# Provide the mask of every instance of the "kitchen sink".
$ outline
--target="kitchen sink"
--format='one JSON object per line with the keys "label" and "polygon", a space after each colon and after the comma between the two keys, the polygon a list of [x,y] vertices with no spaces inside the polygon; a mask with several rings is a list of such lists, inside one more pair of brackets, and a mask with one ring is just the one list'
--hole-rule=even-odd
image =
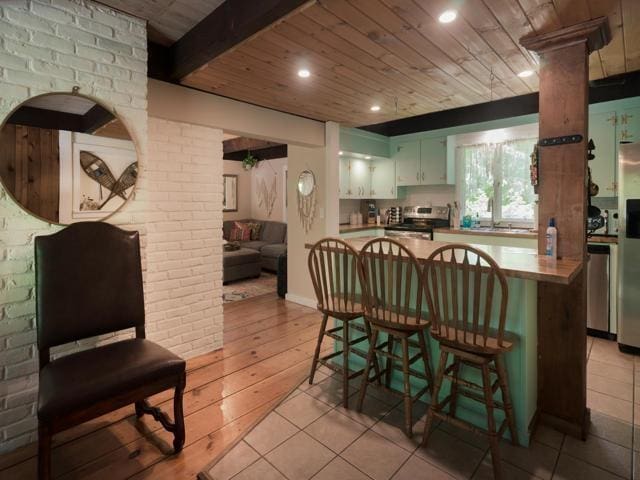
{"label": "kitchen sink", "polygon": [[481,232],[487,232],[508,233],[531,233],[531,230],[526,228],[516,228],[502,227],[494,226],[496,227],[484,226],[479,227],[471,228],[472,232],[474,230]]}

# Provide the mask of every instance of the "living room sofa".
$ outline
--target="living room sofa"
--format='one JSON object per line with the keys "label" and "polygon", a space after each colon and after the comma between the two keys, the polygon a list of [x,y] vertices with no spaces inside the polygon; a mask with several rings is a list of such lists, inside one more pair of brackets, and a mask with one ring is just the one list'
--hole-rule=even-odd
{"label": "living room sofa", "polygon": [[223,239],[229,240],[232,227],[235,222],[244,223],[257,223],[261,225],[260,239],[241,242],[237,242],[242,249],[223,253],[223,283],[250,277],[259,276],[262,269],[277,272],[278,268],[278,258],[287,253],[287,224],[282,222],[246,219],[244,220],[223,221]]}

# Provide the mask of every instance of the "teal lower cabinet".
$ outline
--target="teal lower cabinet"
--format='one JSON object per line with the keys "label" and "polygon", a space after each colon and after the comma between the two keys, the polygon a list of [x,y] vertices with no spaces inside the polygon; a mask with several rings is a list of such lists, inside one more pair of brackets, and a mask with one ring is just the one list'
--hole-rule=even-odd
{"label": "teal lower cabinet", "polygon": [[385,231],[383,227],[372,226],[374,228],[364,230],[356,231],[341,233],[339,237],[346,239],[350,238],[371,237],[376,237],[385,236]]}
{"label": "teal lower cabinet", "polygon": [[503,235],[484,235],[480,234],[476,235],[464,233],[445,233],[436,231],[434,234],[434,240],[443,242],[472,244],[485,245],[496,245],[509,247],[526,248],[530,248],[537,249],[538,238],[525,238],[515,237],[507,233]]}

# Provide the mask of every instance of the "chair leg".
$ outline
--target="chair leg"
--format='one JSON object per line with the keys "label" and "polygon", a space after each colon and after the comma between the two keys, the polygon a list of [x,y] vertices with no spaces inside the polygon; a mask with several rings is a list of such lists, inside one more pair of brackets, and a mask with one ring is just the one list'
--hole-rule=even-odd
{"label": "chair leg", "polygon": [[343,370],[342,368],[343,376],[343,404],[345,409],[348,409],[349,391],[349,346],[349,321],[343,321],[343,340],[342,344],[343,352]]}
{"label": "chair leg", "polygon": [[312,384],[316,370],[321,348],[322,343],[325,332],[328,319],[328,314],[325,313],[322,321],[318,337],[315,351],[314,356],[312,361],[311,370],[309,378],[309,384]]}
{"label": "chair leg", "polygon": [[357,411],[360,412],[362,411],[363,405],[364,400],[369,381],[369,377],[371,365],[375,356],[375,350],[378,338],[379,331],[374,328],[372,332],[372,336],[368,350],[366,363],[361,384],[357,406]]}
{"label": "chair leg", "polygon": [[38,429],[38,480],[49,480],[51,477],[51,435],[49,429],[46,425],[39,424]]}
{"label": "chair leg", "polygon": [[402,345],[403,368],[404,388],[404,411],[405,433],[410,439],[412,436],[412,406],[413,402],[412,402],[410,378],[409,367],[409,353],[408,338],[404,337],[401,339]]}
{"label": "chair leg", "polygon": [[183,448],[185,441],[185,426],[183,410],[183,394],[186,383],[186,376],[183,376],[181,381],[178,386],[176,386],[174,394],[174,417],[175,429],[173,446],[174,444],[174,453],[179,453]]}
{"label": "chair leg", "polygon": [[[376,383],[377,385],[381,385],[381,378],[382,376],[377,356],[374,356],[374,368],[376,376]],[[364,322],[367,337],[371,342],[372,337],[372,333],[370,324],[365,319]]]}
{"label": "chair leg", "polygon": [[144,411],[145,407],[144,401],[137,401],[134,403],[136,416],[138,419],[140,418],[144,415]]}
{"label": "chair leg", "polygon": [[[394,365],[394,361],[392,357],[388,356],[386,360],[385,375],[385,386],[389,389],[391,386],[391,380],[393,372]],[[387,334],[388,351],[389,355],[393,355],[394,349],[394,338],[392,334]]]}
{"label": "chair leg", "polygon": [[421,446],[426,448],[435,410],[439,411],[438,398],[443,379],[448,357],[448,352],[441,350],[438,368],[434,383],[432,399],[427,414],[424,430],[423,438]]}
{"label": "chair leg", "polygon": [[481,365],[484,395],[486,404],[488,433],[493,468],[494,478],[498,480],[502,479],[502,472],[500,460],[499,443],[496,431],[494,413],[494,403],[493,394],[490,376],[490,372],[488,364]]}
{"label": "chair leg", "polygon": [[452,372],[452,376],[454,380],[452,383],[450,397],[451,398],[450,402],[449,413],[450,416],[455,417],[456,413],[457,406],[458,390],[458,385],[457,381],[461,365],[460,360],[455,354],[454,356],[454,362]]}
{"label": "chair leg", "polygon": [[504,359],[502,355],[497,355],[495,359],[496,371],[497,371],[499,384],[501,390],[503,402],[505,409],[505,413],[511,437],[512,444],[517,446],[519,444],[515,420],[515,416],[510,394],[508,379],[508,374],[504,363]]}
{"label": "chair leg", "polygon": [[430,358],[428,344],[423,331],[420,331],[417,333],[425,369],[425,374],[427,378],[429,389],[431,396],[433,393],[433,386],[434,382],[433,375]]}

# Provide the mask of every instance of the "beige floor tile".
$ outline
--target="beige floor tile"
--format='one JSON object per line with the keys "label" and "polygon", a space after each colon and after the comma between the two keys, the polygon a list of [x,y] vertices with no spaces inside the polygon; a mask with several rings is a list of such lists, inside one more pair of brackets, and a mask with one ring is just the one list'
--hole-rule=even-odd
{"label": "beige floor tile", "polygon": [[370,480],[370,477],[366,475],[340,457],[336,457],[315,476],[314,475],[313,480]]}
{"label": "beige floor tile", "polygon": [[559,451],[536,441],[531,441],[528,447],[517,447],[504,441],[500,443],[500,451],[502,460],[543,479],[550,479],[558,457]]}
{"label": "beige floor tile", "polygon": [[596,338],[595,337],[589,358],[591,360],[595,360],[614,365],[630,368],[632,368],[634,363],[633,355],[623,353],[619,351],[617,342]]}
{"label": "beige floor tile", "polygon": [[489,448],[488,437],[485,435],[477,434],[465,429],[453,425],[444,421],[437,427],[455,436],[461,440],[485,451]]}
{"label": "beige floor tile", "polygon": [[260,454],[264,455],[299,431],[297,427],[275,412],[272,412],[247,435],[244,440]]}
{"label": "beige floor tile", "polygon": [[324,373],[318,369],[317,369],[315,374],[314,377],[314,382],[313,384],[309,384],[308,379],[303,382],[298,388],[302,391],[306,391],[311,388],[315,385],[323,381],[328,378],[330,377]]}
{"label": "beige floor tile", "polygon": [[634,380],[633,367],[626,367],[604,362],[590,358],[587,364],[587,373],[598,375],[622,382],[633,383]]}
{"label": "beige floor tile", "polygon": [[[415,411],[413,430],[413,434],[411,438],[407,437],[404,431],[404,413],[403,406],[399,405],[386,415],[372,427],[372,430],[406,450],[412,453],[418,447],[422,439],[424,428],[424,417],[421,411]],[[416,416],[419,419],[416,421]]]}
{"label": "beige floor tile", "polygon": [[631,422],[633,413],[632,403],[588,389],[587,392],[587,406],[593,411],[599,412],[613,417],[625,422]]}
{"label": "beige floor tile", "polygon": [[[402,397],[399,396],[388,391],[383,388],[379,388],[374,383],[367,388],[367,396],[375,398],[387,404],[391,407],[395,407],[402,402]],[[359,390],[362,382],[358,382],[357,389]]]}
{"label": "beige floor tile", "polygon": [[632,459],[631,454],[631,450],[590,434],[585,442],[569,436],[567,436],[563,445],[562,452],[615,474],[624,478],[630,478],[631,474],[630,467]]}
{"label": "beige floor tile", "polygon": [[345,409],[342,405],[337,406],[336,410],[354,420],[368,427],[371,427],[379,420],[391,410],[391,407],[387,404],[379,400],[368,395],[365,399],[362,413],[357,412],[356,408],[357,402],[357,395],[352,398],[352,404],[349,409]]}
{"label": "beige floor tile", "polygon": [[276,412],[295,425],[300,428],[304,428],[331,409],[330,406],[304,393],[298,395],[277,407]]}
{"label": "beige floor tile", "polygon": [[[333,407],[343,402],[343,390],[342,377],[338,375],[333,377],[329,377],[322,381],[314,384],[313,386],[305,392],[318,400],[319,400]],[[350,398],[355,392],[355,390],[350,388],[349,394]],[[355,404],[355,398],[350,400]]]}
{"label": "beige floor tile", "polygon": [[[504,461],[501,461],[502,475],[504,479],[513,480],[538,480],[541,478]],[[472,478],[474,480],[493,480],[494,478],[493,467],[490,453],[488,453],[476,471]]]}
{"label": "beige floor tile", "polygon": [[210,476],[216,480],[228,480],[240,472],[260,458],[256,451],[251,448],[247,443],[241,441],[232,449],[218,462],[208,472]]}
{"label": "beige floor tile", "polygon": [[299,432],[264,457],[290,480],[307,480],[317,473],[335,457],[334,453],[304,432]]}
{"label": "beige floor tile", "polygon": [[620,480],[621,478],[611,473],[566,454],[561,454],[552,480]]}
{"label": "beige floor tile", "polygon": [[336,410],[332,410],[315,421],[305,428],[305,432],[335,452],[340,453],[361,435],[366,430],[365,426],[343,415]]}
{"label": "beige floor tile", "polygon": [[533,436],[533,440],[559,450],[560,449],[565,435],[562,433],[552,428],[545,425],[540,424],[539,423]]}
{"label": "beige floor tile", "polygon": [[633,399],[633,395],[634,391],[633,384],[627,382],[623,382],[599,375],[589,373],[587,377],[587,388],[592,390],[631,402]]}
{"label": "beige floor tile", "polygon": [[280,472],[265,460],[262,458],[251,465],[235,476],[234,475],[233,480],[288,480]]}
{"label": "beige floor tile", "polygon": [[416,450],[415,455],[452,475],[457,478],[470,478],[473,473],[484,457],[484,451],[467,443],[452,435],[438,428],[430,433],[428,445],[426,449],[421,447]]}
{"label": "beige floor tile", "polygon": [[342,454],[343,458],[375,480],[388,480],[409,457],[410,453],[396,445],[392,442],[372,431],[368,431],[346,449]]}
{"label": "beige floor tile", "polygon": [[440,480],[453,480],[455,477],[437,468],[433,465],[414,455],[409,458],[409,459],[392,478],[392,480],[415,480],[419,479]]}
{"label": "beige floor tile", "polygon": [[590,435],[594,435],[627,448],[631,448],[632,440],[632,427],[631,423],[622,421],[594,410],[591,410],[591,425],[589,431]]}

